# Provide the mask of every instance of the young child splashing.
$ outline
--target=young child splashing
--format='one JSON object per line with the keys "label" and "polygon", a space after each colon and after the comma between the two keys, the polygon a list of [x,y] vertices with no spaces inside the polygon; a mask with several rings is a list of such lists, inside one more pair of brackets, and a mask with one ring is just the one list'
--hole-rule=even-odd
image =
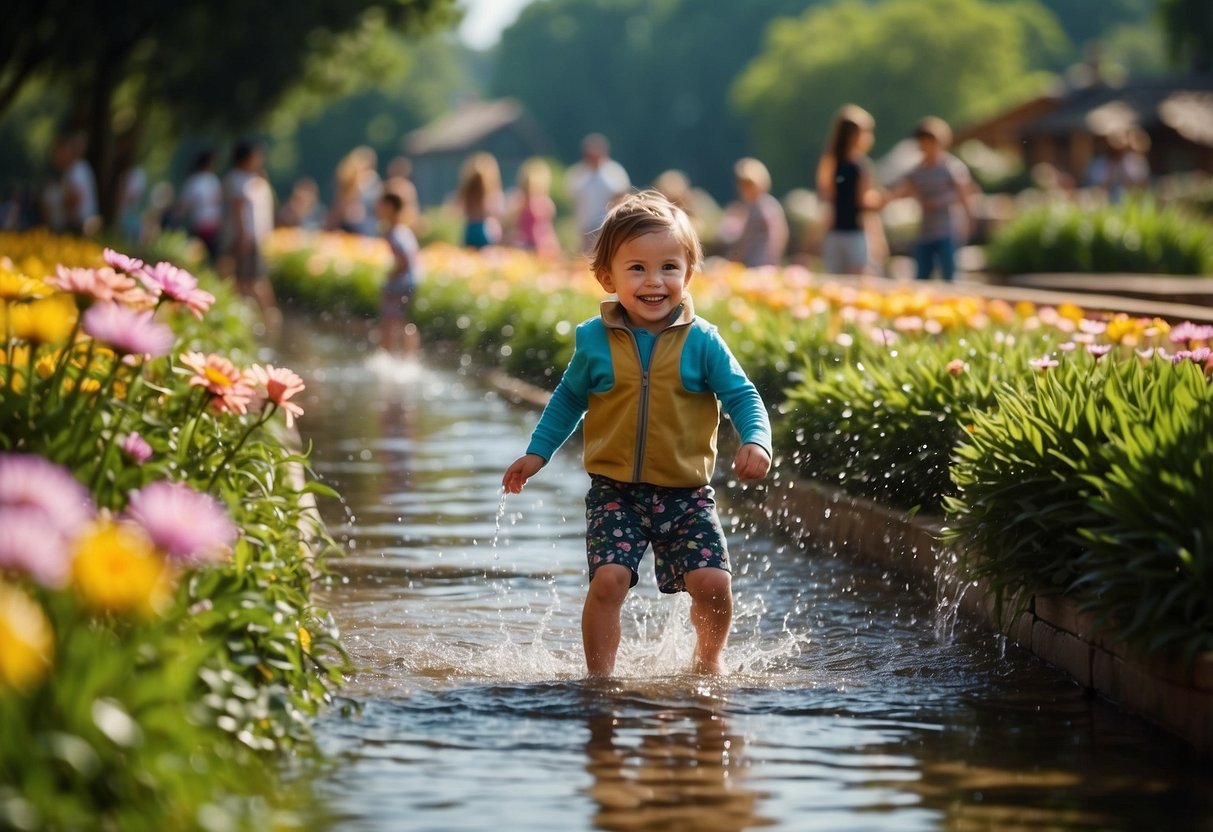
{"label": "young child splashing", "polygon": [[765,478],[771,464],[771,431],[765,405],[713,325],[695,315],[687,288],[702,257],[701,244],[686,214],[653,190],[627,197],[608,214],[596,239],[590,266],[603,289],[618,298],[602,303],[600,315],[578,326],[573,357],[533,433],[527,452],[510,465],[502,480],[506,492],[517,493],[543,467],[585,416],[584,466],[592,479],[587,504],[587,553],[590,583],[582,614],[583,645],[589,674],[600,677],[612,674],[620,639],[620,612],[628,591],[638,582],[638,567],[649,544],[653,545],[658,588],[665,593],[689,592],[696,639],[693,672],[723,673],[721,658],[732,619],[731,567],[710,481],[715,465],[721,404],[742,438],[732,469],[742,481]]}

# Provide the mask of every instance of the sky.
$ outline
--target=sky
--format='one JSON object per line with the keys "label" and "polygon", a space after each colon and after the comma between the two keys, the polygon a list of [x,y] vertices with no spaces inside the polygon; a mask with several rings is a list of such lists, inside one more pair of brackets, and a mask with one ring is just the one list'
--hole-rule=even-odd
{"label": "sky", "polygon": [[466,44],[477,49],[484,49],[495,45],[502,30],[510,25],[516,18],[518,13],[533,0],[461,0],[460,5],[467,11],[459,29],[459,35]]}

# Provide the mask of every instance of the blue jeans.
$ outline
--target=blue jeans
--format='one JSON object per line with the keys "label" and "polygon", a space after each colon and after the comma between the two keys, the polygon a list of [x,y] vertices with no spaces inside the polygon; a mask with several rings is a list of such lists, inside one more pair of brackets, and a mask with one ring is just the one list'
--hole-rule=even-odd
{"label": "blue jeans", "polygon": [[951,236],[932,240],[920,240],[915,243],[914,254],[917,268],[916,279],[921,280],[928,280],[932,273],[934,264],[937,260],[944,281],[952,281],[955,273],[955,243]]}

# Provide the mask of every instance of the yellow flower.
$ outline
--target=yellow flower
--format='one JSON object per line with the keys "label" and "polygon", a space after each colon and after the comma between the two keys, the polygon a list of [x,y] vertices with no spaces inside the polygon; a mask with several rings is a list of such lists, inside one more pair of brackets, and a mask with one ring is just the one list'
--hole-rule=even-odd
{"label": "yellow flower", "polygon": [[0,300],[16,300],[23,301],[30,300],[47,295],[51,292],[51,288],[42,281],[33,279],[23,274],[6,269],[0,269]]}
{"label": "yellow flower", "polygon": [[90,607],[104,612],[153,614],[163,607],[168,599],[171,586],[171,574],[167,565],[155,550],[151,541],[143,531],[134,525],[103,520],[90,527],[81,537],[76,547],[73,565],[73,584],[82,600]]}
{"label": "yellow flower", "polygon": [[298,627],[298,635],[301,647],[304,653],[310,652],[312,643],[312,637],[309,631],[303,627]]}
{"label": "yellow flower", "polygon": [[62,356],[62,350],[56,350],[51,353],[45,354],[39,357],[35,362],[35,371],[40,379],[44,380],[52,375]]}
{"label": "yellow flower", "polygon": [[77,310],[71,295],[57,294],[46,298],[30,302],[11,305],[9,309],[9,323],[11,335],[34,344],[56,343],[65,340],[73,330],[76,322]]}
{"label": "yellow flower", "polygon": [[1082,309],[1073,303],[1062,303],[1057,306],[1057,311],[1060,317],[1068,319],[1075,322],[1081,321],[1084,317],[1084,313]]}
{"label": "yellow flower", "polygon": [[38,684],[48,673],[53,657],[54,640],[50,625],[40,606],[22,591],[13,586],[0,582],[0,690],[28,691]]}

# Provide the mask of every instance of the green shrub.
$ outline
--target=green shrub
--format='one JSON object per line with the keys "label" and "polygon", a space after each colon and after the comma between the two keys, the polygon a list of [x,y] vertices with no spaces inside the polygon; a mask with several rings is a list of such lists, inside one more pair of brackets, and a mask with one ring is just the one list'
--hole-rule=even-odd
{"label": "green shrub", "polygon": [[973,427],[956,451],[952,474],[959,493],[945,501],[948,515],[947,538],[974,557],[967,562],[974,576],[989,578],[998,595],[1020,603],[1032,592],[1070,592],[1118,635],[1155,650],[1180,646],[1189,651],[1213,648],[1213,522],[1207,509],[1213,459],[1209,418],[1213,392],[1200,367],[1187,360],[1176,366],[1166,359],[1097,361],[1080,352],[1046,372],[1000,386],[995,409],[973,414]]}
{"label": "green shrub", "polygon": [[1213,273],[1213,227],[1173,207],[1160,208],[1153,200],[1142,199],[1094,209],[1070,203],[1054,203],[1024,212],[999,231],[987,249],[987,262],[992,271],[1008,274],[1047,272],[1106,273],[1115,272],[1197,275]]}

